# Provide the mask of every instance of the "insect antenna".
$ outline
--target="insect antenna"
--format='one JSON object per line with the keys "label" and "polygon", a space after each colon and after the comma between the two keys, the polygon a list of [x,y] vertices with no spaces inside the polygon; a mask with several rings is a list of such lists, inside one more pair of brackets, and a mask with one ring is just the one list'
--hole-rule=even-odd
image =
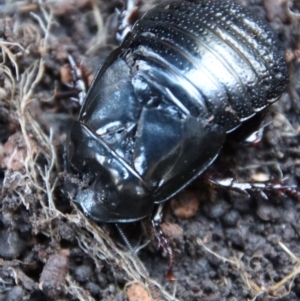
{"label": "insect antenna", "polygon": [[150,281],[149,280],[149,274],[148,272],[142,263],[140,259],[134,250],[128,239],[123,231],[120,227],[119,224],[115,223],[115,225],[119,233],[127,247],[130,251],[138,268],[142,273],[145,279],[145,281],[148,287],[154,301],[158,301],[162,300],[161,297],[161,296],[156,286]]}
{"label": "insect antenna", "polygon": [[119,224],[115,223],[115,225],[119,233],[127,247],[130,251],[131,253],[134,257],[138,257],[134,251],[134,250],[126,236],[122,229],[120,228]]}

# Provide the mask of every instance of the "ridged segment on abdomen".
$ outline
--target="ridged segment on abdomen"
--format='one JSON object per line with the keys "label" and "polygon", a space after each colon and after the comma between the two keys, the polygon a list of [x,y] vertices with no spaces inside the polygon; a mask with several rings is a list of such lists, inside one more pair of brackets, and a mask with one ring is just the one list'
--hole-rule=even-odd
{"label": "ridged segment on abdomen", "polygon": [[[207,116],[211,116],[215,122],[224,126],[227,132],[232,131],[242,122],[264,108],[278,96],[278,90],[281,92],[286,83],[284,62],[279,58],[280,52],[271,50],[272,46],[277,47],[274,43],[275,37],[265,24],[233,3],[203,1],[198,3],[184,3],[176,2],[169,5],[161,5],[138,21],[133,30],[133,37],[128,45],[133,51],[133,58],[138,66],[138,73],[151,77],[151,65],[165,68],[165,73],[173,74],[190,83],[197,89],[200,96],[199,103],[205,105]],[[202,107],[197,113],[202,113]],[[148,84],[152,84],[152,78]]]}

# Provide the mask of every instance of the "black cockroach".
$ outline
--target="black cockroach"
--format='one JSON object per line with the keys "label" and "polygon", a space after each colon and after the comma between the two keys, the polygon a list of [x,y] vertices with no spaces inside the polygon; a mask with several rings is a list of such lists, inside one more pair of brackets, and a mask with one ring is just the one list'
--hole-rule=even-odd
{"label": "black cockroach", "polygon": [[287,69],[280,43],[267,22],[261,19],[235,3],[222,0],[212,0],[185,1],[180,0],[161,3],[149,11],[137,21],[120,46],[110,54],[98,72],[86,96],[77,120],[71,128],[67,141],[67,172],[79,177],[78,181],[69,181],[67,188],[73,200],[78,203],[89,217],[100,222],[129,222],[139,220],[151,214],[155,205],[167,201],[205,171],[219,155],[227,135],[261,112],[280,97],[287,85]]}

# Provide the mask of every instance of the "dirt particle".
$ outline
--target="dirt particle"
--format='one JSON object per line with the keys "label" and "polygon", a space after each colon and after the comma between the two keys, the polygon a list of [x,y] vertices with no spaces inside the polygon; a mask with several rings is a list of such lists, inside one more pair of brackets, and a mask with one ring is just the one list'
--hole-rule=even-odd
{"label": "dirt particle", "polygon": [[64,254],[55,254],[50,256],[46,263],[44,267],[40,278],[39,285],[40,289],[48,296],[55,297],[53,296],[58,296],[61,292],[65,283],[65,279],[68,272],[69,266],[69,262],[68,257]]}
{"label": "dirt particle", "polygon": [[127,293],[128,301],[152,301],[152,299],[149,295],[148,291],[145,288],[145,287],[140,284],[137,283],[132,285],[127,289]]}
{"label": "dirt particle", "polygon": [[72,228],[70,225],[64,222],[60,222],[58,226],[59,233],[62,239],[72,242],[76,240],[76,237]]}
{"label": "dirt particle", "polygon": [[230,228],[226,230],[226,237],[229,242],[235,247],[241,250],[243,250],[245,246],[244,240],[242,235],[240,231],[238,229],[232,228]]}
{"label": "dirt particle", "polygon": [[87,264],[83,265],[82,265],[76,268],[75,273],[75,277],[78,282],[85,282],[89,280],[92,274],[92,269],[90,265],[85,265]]}
{"label": "dirt particle", "polygon": [[167,223],[162,223],[161,226],[163,232],[166,236],[170,238],[182,235],[183,231],[181,227],[176,223],[169,223],[165,222]]}
{"label": "dirt particle", "polygon": [[189,190],[185,190],[175,197],[176,198],[171,201],[171,208],[172,208],[175,215],[180,218],[190,218],[195,215],[198,210],[199,206],[199,199],[197,193],[194,192]]}
{"label": "dirt particle", "polygon": [[231,227],[235,226],[239,219],[240,219],[240,215],[239,215],[238,211],[234,210],[230,210],[229,212],[225,213],[223,217],[222,216],[222,220],[225,226],[230,227]]}
{"label": "dirt particle", "polygon": [[95,283],[93,282],[89,282],[86,284],[86,288],[93,296],[97,296],[99,295],[101,290],[99,286]]}
{"label": "dirt particle", "polygon": [[23,300],[23,296],[24,294],[23,290],[21,286],[14,286],[7,294],[5,298],[5,301],[19,301]]}
{"label": "dirt particle", "polygon": [[265,204],[263,203],[258,206],[257,213],[260,218],[265,221],[274,221],[278,219],[279,217],[279,213],[276,207],[272,206],[273,205]]}
{"label": "dirt particle", "polygon": [[15,171],[19,170],[24,167],[24,161],[26,157],[26,149],[24,146],[24,141],[22,136],[20,132],[17,132],[9,137],[7,141],[4,145],[2,154],[0,154],[0,158],[1,166],[4,169],[9,169]]}
{"label": "dirt particle", "polygon": [[11,259],[18,258],[25,249],[26,245],[25,243],[20,237],[17,231],[7,230],[4,230],[0,231],[0,257],[7,259]]}
{"label": "dirt particle", "polygon": [[217,201],[219,202],[212,203],[208,203],[203,206],[203,208],[208,217],[212,218],[214,219],[219,218],[222,216],[229,210],[230,206],[227,202],[223,201]]}
{"label": "dirt particle", "polygon": [[103,273],[99,273],[98,275],[97,273],[97,277],[98,283],[102,289],[106,288],[107,286],[107,278]]}

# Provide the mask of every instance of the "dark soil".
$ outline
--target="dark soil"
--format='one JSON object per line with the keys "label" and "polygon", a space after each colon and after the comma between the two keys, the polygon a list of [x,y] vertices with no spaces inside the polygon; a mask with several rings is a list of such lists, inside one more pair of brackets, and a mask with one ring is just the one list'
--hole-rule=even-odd
{"label": "dark soil", "polygon": [[[64,143],[70,125],[78,112],[77,96],[79,91],[73,85],[68,55],[77,63],[85,83],[89,85],[96,71],[110,51],[116,47],[116,8],[122,9],[122,1],[65,0],[46,2],[18,1],[0,5],[0,45],[1,49],[0,84],[0,301],[35,300],[130,300],[185,300],[189,301],[198,300],[300,300],[300,195],[289,191],[269,192],[266,197],[260,193],[248,195],[209,186],[205,180],[210,171],[166,205],[163,232],[168,235],[175,254],[174,274],[176,281],[166,279],[168,260],[156,247],[154,242],[149,242],[148,221],[122,226],[140,259],[131,254],[114,228],[107,225],[98,225],[84,216],[65,196],[63,186]],[[214,167],[244,182],[267,180],[297,188],[300,180],[300,67],[300,2],[296,0],[240,0],[241,5],[246,5],[271,23],[285,49],[289,70],[289,87],[279,101],[270,108],[264,123],[273,122],[265,128],[262,141],[256,147],[239,144],[228,145]],[[151,1],[144,1],[139,10],[139,15],[151,7]]]}

